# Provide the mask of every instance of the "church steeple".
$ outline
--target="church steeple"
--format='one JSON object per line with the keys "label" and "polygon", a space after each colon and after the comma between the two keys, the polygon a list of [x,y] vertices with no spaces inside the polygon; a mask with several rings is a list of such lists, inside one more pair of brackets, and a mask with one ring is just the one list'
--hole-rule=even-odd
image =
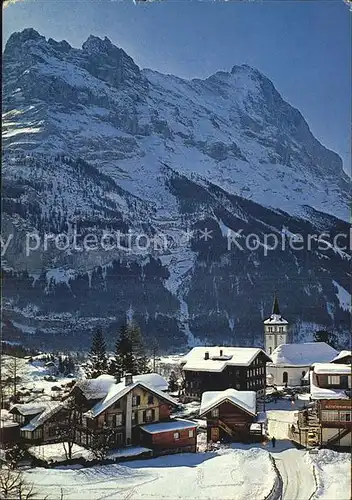
{"label": "church steeple", "polygon": [[274,299],[272,311],[272,315],[273,314],[280,316],[281,315],[279,307],[277,295],[275,293]]}
{"label": "church steeple", "polygon": [[270,355],[278,345],[282,344],[286,344],[288,341],[288,323],[281,315],[278,300],[277,294],[275,292],[272,310],[270,317],[264,320],[264,337],[265,351]]}

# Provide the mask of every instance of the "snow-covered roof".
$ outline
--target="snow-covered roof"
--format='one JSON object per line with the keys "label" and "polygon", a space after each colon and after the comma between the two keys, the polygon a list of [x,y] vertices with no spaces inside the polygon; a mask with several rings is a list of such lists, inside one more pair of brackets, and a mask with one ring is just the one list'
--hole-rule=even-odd
{"label": "snow-covered roof", "polygon": [[[109,392],[117,385],[115,377],[111,375],[104,374],[94,379],[85,379],[77,382],[76,386],[80,388],[87,399],[102,399],[106,397]],[[168,390],[168,384],[165,378],[156,373],[152,373],[148,374],[142,374],[133,376],[133,380],[136,382],[142,382],[156,389],[163,391]],[[125,377],[121,377],[121,383],[125,384]]]}
{"label": "snow-covered roof", "polygon": [[192,421],[181,419],[172,419],[168,421],[156,423],[144,425],[140,427],[144,431],[149,433],[154,434],[165,432],[181,430],[182,429],[193,428],[198,427],[196,423]]}
{"label": "snow-covered roof", "polygon": [[[156,373],[147,373],[149,374],[134,375],[132,379],[136,382],[140,382],[144,383],[153,388],[157,389],[161,391],[165,391],[168,390],[168,383],[166,379],[160,375]],[[126,379],[122,378],[122,382]]]}
{"label": "snow-covered roof", "polygon": [[203,415],[212,409],[218,406],[223,402],[227,401],[253,415],[256,415],[256,393],[253,391],[240,391],[230,388],[223,391],[208,391],[203,393],[201,403],[200,412],[199,416]]}
{"label": "snow-covered roof", "polygon": [[12,414],[14,410],[17,410],[21,415],[25,416],[36,415],[44,411],[46,407],[46,402],[42,402],[38,403],[32,402],[34,403],[29,403],[17,404],[13,405],[10,411]]}
{"label": "snow-covered roof", "polygon": [[64,408],[64,403],[56,403],[46,402],[46,406],[43,412],[38,415],[31,420],[28,424],[21,428],[21,431],[33,431],[46,422],[49,418],[55,414],[63,408]]}
{"label": "snow-covered roof", "polygon": [[351,356],[351,351],[349,350],[342,350],[336,357],[331,360],[332,364],[333,363],[337,361],[341,361],[340,360],[345,358]]}
{"label": "snow-covered roof", "polygon": [[343,364],[321,363],[314,363],[314,372],[317,374],[340,375],[351,375],[352,373],[351,365]]}
{"label": "snow-covered roof", "polygon": [[142,382],[135,381],[126,387],[125,382],[121,382],[117,384],[112,385],[109,391],[103,399],[95,405],[89,411],[84,414],[89,417],[94,418],[104,411],[132,390],[137,387],[141,387],[173,405],[177,406],[178,402],[165,393],[147,384]]}
{"label": "snow-covered roof", "polygon": [[109,390],[116,382],[115,377],[113,376],[104,374],[94,379],[86,379],[78,381],[75,387],[79,387],[87,399],[101,399],[105,397],[109,391]]}
{"label": "snow-covered roof", "polygon": [[270,317],[265,320],[264,319],[264,324],[279,325],[287,325],[288,323],[281,315],[277,314],[271,314]]}
{"label": "snow-covered roof", "polygon": [[316,362],[330,362],[337,354],[336,350],[324,342],[311,342],[309,343],[287,344],[281,344],[275,349],[271,355],[272,361],[274,365],[280,365],[305,366],[309,366]]}
{"label": "snow-covered roof", "polygon": [[0,428],[17,427],[19,426],[19,423],[7,420],[0,420]]}
{"label": "snow-covered roof", "polygon": [[312,400],[331,399],[349,399],[349,397],[346,393],[346,389],[323,388],[318,386],[316,383],[316,376],[314,372],[310,370],[310,396]]}
{"label": "snow-covered roof", "polygon": [[[231,347],[225,347],[218,346],[214,347],[195,347],[185,356],[180,360],[183,365],[183,370],[194,371],[201,371],[222,372],[226,366],[249,366],[259,353],[263,353],[270,361],[270,359],[261,348]],[[209,359],[204,359],[207,352],[209,355]]]}

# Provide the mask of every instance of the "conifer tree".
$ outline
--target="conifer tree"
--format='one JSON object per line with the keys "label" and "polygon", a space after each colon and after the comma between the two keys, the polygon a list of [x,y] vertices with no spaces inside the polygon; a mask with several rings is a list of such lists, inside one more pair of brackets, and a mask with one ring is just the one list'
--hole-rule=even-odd
{"label": "conifer tree", "polygon": [[98,329],[93,336],[91,349],[89,355],[89,357],[91,368],[90,378],[96,378],[101,375],[107,372],[107,365],[106,346],[102,331]]}
{"label": "conifer tree", "polygon": [[115,353],[115,362],[114,364],[115,372],[114,374],[118,382],[125,373],[133,373],[132,345],[128,333],[127,325],[123,324],[120,329],[118,338],[116,342]]}
{"label": "conifer tree", "polygon": [[127,325],[127,330],[130,340],[132,348],[132,374],[141,374],[150,372],[149,363],[149,359],[146,353],[144,342],[140,329],[137,324],[132,321]]}
{"label": "conifer tree", "polygon": [[170,373],[169,379],[168,382],[168,388],[170,392],[175,392],[178,388],[178,380],[176,374],[174,370],[173,369]]}

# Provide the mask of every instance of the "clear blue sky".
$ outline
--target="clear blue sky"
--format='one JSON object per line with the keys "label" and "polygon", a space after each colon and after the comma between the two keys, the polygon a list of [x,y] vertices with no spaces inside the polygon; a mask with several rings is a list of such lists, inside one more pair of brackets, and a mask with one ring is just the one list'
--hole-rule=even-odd
{"label": "clear blue sky", "polygon": [[107,36],[130,55],[141,68],[146,67],[187,78],[205,77],[219,70],[230,70],[233,65],[245,63],[257,68],[268,76],[285,99],[301,111],[316,136],[323,144],[339,153],[343,159],[345,171],[350,171],[350,167],[351,59],[350,12],[342,0],[306,1],[223,2],[182,0],[166,0],[162,2],[133,4],[131,0],[122,1],[102,0],[23,0],[10,5],[4,10],[3,38],[5,42],[12,32],[32,27],[44,35],[59,40],[64,39],[77,48],[92,34],[102,37]]}

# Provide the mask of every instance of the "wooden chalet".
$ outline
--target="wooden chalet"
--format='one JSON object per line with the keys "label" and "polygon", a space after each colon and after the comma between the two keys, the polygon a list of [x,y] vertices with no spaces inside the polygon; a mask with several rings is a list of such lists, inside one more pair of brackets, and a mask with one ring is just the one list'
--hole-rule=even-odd
{"label": "wooden chalet", "polygon": [[256,405],[256,392],[252,391],[238,391],[234,389],[228,389],[224,391],[212,391],[203,393],[201,402],[200,415],[201,418],[206,418],[207,424],[207,442],[232,441],[247,442],[260,440],[263,435],[263,425],[266,423],[264,418],[258,419]]}
{"label": "wooden chalet", "polygon": [[[167,394],[142,382],[134,381],[132,375],[126,375],[125,380],[119,383],[113,383],[109,386],[107,376],[103,376],[103,385],[99,386],[99,377],[93,385],[93,389],[89,386],[91,381],[86,381],[73,389],[72,394],[75,398],[76,406],[81,408],[79,425],[76,435],[76,443],[89,447],[99,440],[104,440],[109,448],[121,448],[133,445],[148,444],[155,454],[184,451],[195,451],[196,429],[196,423],[183,421],[183,423],[170,417],[171,411],[178,403]],[[178,437],[178,432],[165,432],[168,426],[175,428],[187,424],[189,429],[193,429],[193,436],[188,436],[188,440]],[[149,431],[148,424],[153,424],[153,432]],[[102,392],[106,392],[105,396],[101,398]],[[147,436],[152,434],[152,440]]]}
{"label": "wooden chalet", "polygon": [[16,404],[11,408],[10,412],[13,416],[13,421],[19,424],[20,428],[20,439],[22,443],[31,445],[54,442],[58,440],[57,430],[58,422],[61,422],[65,414],[65,408],[63,403],[56,403],[49,401],[45,401],[38,403],[34,403]]}
{"label": "wooden chalet", "polygon": [[254,391],[259,395],[264,394],[266,385],[266,363],[271,361],[270,357],[261,349],[257,348],[231,347],[195,347],[185,356],[181,362],[184,380],[184,393],[187,398],[200,400],[204,391],[220,391],[232,388],[241,391]]}
{"label": "wooden chalet", "polygon": [[351,447],[352,443],[351,435],[352,429],[351,372],[351,365],[328,363],[317,363],[312,366],[310,373],[310,397],[314,404],[312,407],[301,410],[298,414],[298,420],[296,429],[292,432],[290,437],[301,444],[308,447],[313,446],[334,447]]}

